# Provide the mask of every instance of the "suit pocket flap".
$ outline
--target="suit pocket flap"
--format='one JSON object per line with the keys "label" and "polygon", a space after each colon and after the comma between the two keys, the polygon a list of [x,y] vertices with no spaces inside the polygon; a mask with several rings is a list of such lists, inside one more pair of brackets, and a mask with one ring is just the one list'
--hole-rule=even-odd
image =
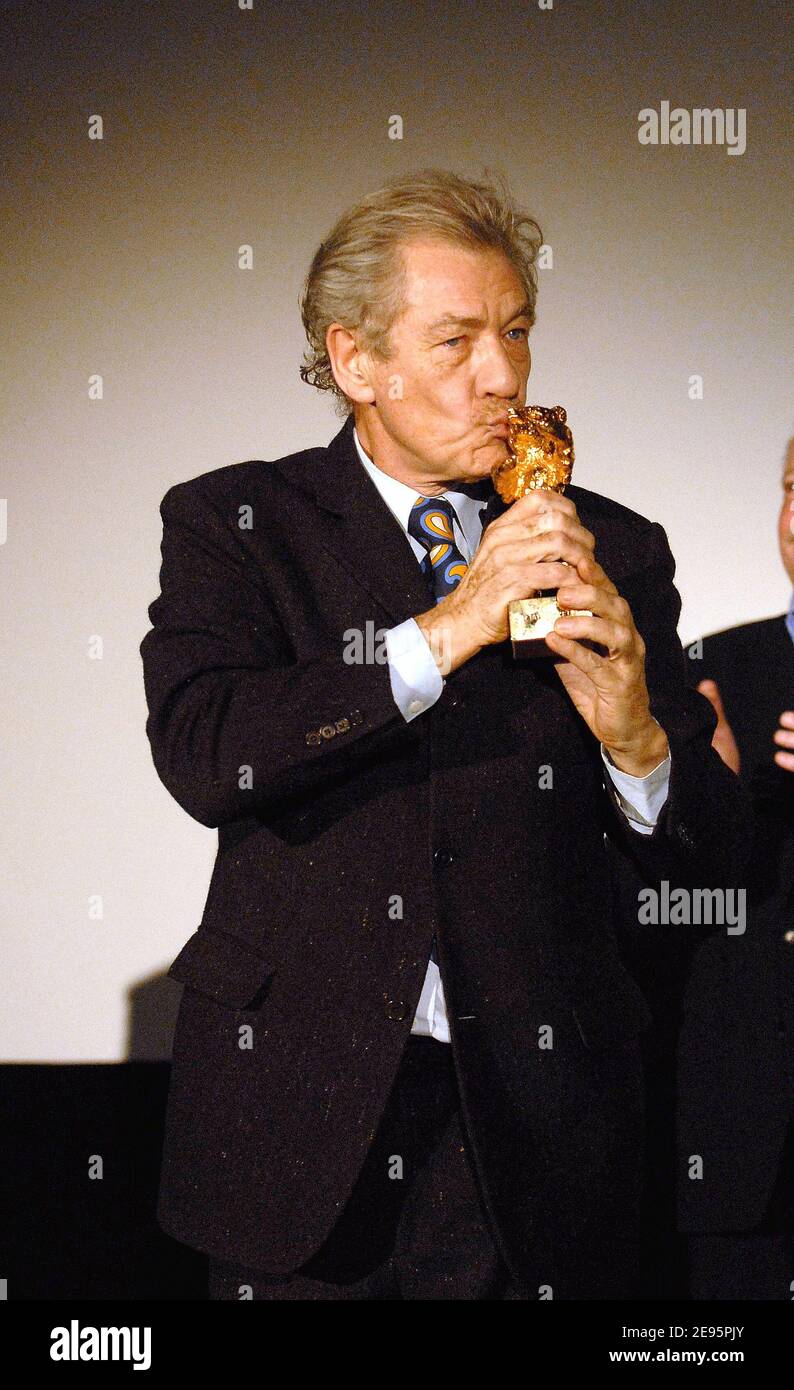
{"label": "suit pocket flap", "polygon": [[186,943],[167,972],[168,976],[203,993],[218,1002],[239,1008],[250,1006],[274,970],[269,963],[244,941],[213,929],[199,928]]}
{"label": "suit pocket flap", "polygon": [[604,994],[599,998],[580,999],[571,1009],[582,1040],[588,1049],[605,1048],[628,1040],[645,1030],[653,1022],[653,1016],[639,987],[617,989]]}

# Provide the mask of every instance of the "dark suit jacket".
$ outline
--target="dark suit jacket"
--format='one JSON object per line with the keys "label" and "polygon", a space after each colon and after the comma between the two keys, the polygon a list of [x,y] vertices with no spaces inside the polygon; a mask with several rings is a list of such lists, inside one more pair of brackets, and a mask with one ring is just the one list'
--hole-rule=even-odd
{"label": "dark suit jacket", "polygon": [[[605,790],[599,749],[547,661],[515,661],[508,642],[486,648],[449,676],[437,704],[408,724],[396,708],[385,663],[348,664],[342,656],[346,629],[388,628],[431,606],[411,546],[355,455],[351,417],[327,447],[224,467],[169,489],[160,507],[164,524],[161,594],[149,607],[151,627],[141,644],[154,764],[169,791],[192,817],[219,830],[218,852],[202,922],[168,972],[185,984],[175,1034],[158,1215],[164,1230],[211,1255],[277,1273],[296,1270],[327,1237],[362,1167],[409,1034],[435,930],[463,1111],[486,1212],[502,1255],[519,1281],[553,1284],[556,1297],[608,1296],[624,1287],[637,1204],[642,1111],[638,1039],[649,1010],[617,953],[605,833],[653,879],[726,885],[741,877],[748,811],[738,782],[709,746],[715,718],[706,700],[687,688],[671,555],[662,528],[606,498],[572,487],[582,522],[595,533],[601,563],[629,602],[645,640],[652,704],[673,749],[670,797],[652,836],[632,832]],[[539,766],[552,765],[553,789],[539,787]],[[539,1028],[553,1028],[553,1049],[538,1047]],[[250,1025],[253,1047],[239,1047],[240,1026]],[[400,920],[389,913],[396,893],[403,900]],[[504,508],[493,493],[487,519]]]}
{"label": "dark suit jacket", "polygon": [[[758,835],[748,901],[748,925],[743,937],[716,935],[697,947],[686,984],[678,1056],[678,1204],[680,1229],[703,1232],[748,1230],[766,1220],[776,1181],[781,1178],[786,1133],[794,1110],[794,777],[775,765],[773,736],[782,710],[794,707],[794,647],[781,616],[723,631],[703,640],[703,659],[688,662],[693,683],[709,677],[717,682],[741,755],[741,778],[752,795],[757,815]],[[703,1179],[693,1180],[687,1175],[690,1154],[703,1156]],[[791,1186],[794,1168],[785,1181]]]}

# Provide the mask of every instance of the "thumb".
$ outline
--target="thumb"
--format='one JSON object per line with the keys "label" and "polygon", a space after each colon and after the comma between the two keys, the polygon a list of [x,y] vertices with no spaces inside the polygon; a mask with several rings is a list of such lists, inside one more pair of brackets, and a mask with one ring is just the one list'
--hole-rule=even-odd
{"label": "thumb", "polygon": [[726,717],[719,688],[715,681],[711,680],[702,680],[697,687],[698,692],[704,695],[712,705],[720,722],[726,721]]}

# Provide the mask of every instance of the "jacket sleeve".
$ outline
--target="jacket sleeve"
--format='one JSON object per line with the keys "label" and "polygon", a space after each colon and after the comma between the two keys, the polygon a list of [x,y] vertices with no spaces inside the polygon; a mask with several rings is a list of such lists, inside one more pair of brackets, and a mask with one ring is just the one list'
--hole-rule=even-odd
{"label": "jacket sleeve", "polygon": [[610,806],[608,833],[614,844],[631,857],[651,884],[664,879],[679,887],[747,887],[750,870],[754,822],[750,799],[738,780],[710,745],[717,718],[709,702],[689,686],[686,658],[676,631],[682,602],[673,582],[675,565],[663,528],[655,522],[649,529],[645,551],[647,563],[617,586],[630,605],[636,626],[646,645],[646,676],[652,713],[666,733],[672,755],[669,794],[651,836],[634,831],[617,809],[610,791],[606,793]]}
{"label": "jacket sleeve", "polygon": [[286,798],[305,796],[337,779],[342,780],[363,763],[421,736],[406,722],[394,700],[387,661],[346,662],[342,641],[318,640],[317,655],[298,661],[268,593],[265,575],[209,498],[192,482],[171,487],[159,507],[163,524],[160,594],[148,608],[151,627],[140,644],[148,712],[146,728],[157,773],[177,802],[195,819],[209,827],[263,811]]}

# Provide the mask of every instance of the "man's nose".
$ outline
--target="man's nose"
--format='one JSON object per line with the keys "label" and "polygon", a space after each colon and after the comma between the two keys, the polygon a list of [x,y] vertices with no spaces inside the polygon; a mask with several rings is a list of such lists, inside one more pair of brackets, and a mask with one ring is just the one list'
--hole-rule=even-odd
{"label": "man's nose", "polygon": [[477,374],[477,383],[478,393],[485,396],[492,395],[511,400],[519,396],[523,385],[521,377],[504,345],[500,341],[496,341],[485,350]]}

